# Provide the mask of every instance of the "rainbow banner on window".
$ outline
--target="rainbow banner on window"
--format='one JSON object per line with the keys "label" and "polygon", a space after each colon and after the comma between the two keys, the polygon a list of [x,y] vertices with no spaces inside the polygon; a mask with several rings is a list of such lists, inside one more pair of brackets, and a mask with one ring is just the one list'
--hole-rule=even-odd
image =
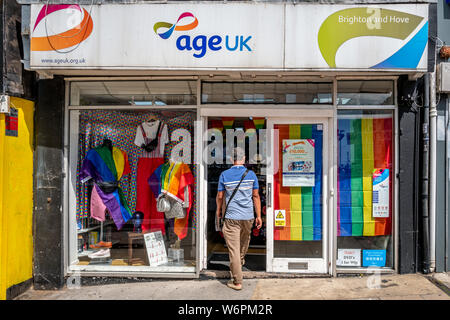
{"label": "rainbow banner on window", "polygon": [[[353,119],[338,119],[338,173],[337,228],[338,236],[372,236],[387,235],[391,233],[392,210],[392,192],[389,197],[389,218],[373,218],[372,214],[373,190],[373,176],[374,170],[387,169],[392,173],[392,117],[373,118]],[[390,173],[389,182],[389,190],[392,190],[392,175]]]}
{"label": "rainbow banner on window", "polygon": [[232,129],[233,127],[234,122],[235,118],[233,117],[222,117],[223,128],[224,127],[226,129]]}
{"label": "rainbow banner on window", "polygon": [[[279,130],[279,160],[278,171],[274,176],[274,210],[285,210],[286,214],[286,222],[284,227],[274,227],[274,240],[292,240],[301,241],[322,240],[322,168],[323,130],[321,125],[305,124],[292,124],[290,125],[275,125],[274,128]],[[314,139],[315,143],[315,183],[314,187],[282,187],[282,149],[281,147],[283,139]]]}

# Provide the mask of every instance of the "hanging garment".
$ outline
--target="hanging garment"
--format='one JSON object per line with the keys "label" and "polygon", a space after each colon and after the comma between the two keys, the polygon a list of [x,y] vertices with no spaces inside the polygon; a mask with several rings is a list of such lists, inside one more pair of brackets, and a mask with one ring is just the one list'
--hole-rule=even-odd
{"label": "hanging garment", "polygon": [[94,183],[94,185],[92,189],[90,203],[90,208],[91,218],[93,218],[99,221],[105,221],[105,215],[106,207],[102,199],[99,194],[98,190],[98,186]]}
{"label": "hanging garment", "polygon": [[136,211],[142,212],[144,216],[142,224],[142,231],[161,231],[164,236],[165,233],[165,226],[164,213],[158,212],[156,209],[156,200],[153,196],[149,185],[147,181],[149,176],[161,165],[164,163],[163,158],[141,158],[138,160],[137,173],[137,194]]}
{"label": "hanging garment", "polygon": [[[169,142],[168,135],[168,130],[167,125],[159,120],[151,122],[144,122],[138,126],[136,130],[136,134],[134,144],[140,147],[146,144],[155,139],[158,138],[158,144],[156,148],[151,152],[143,151],[142,157],[147,158],[164,158],[164,153],[165,145]],[[161,128],[159,127],[161,123]]]}
{"label": "hanging garment", "polygon": [[160,165],[164,163],[164,152],[165,146],[168,142],[168,133],[167,124],[161,123],[162,128],[160,128],[160,120],[150,122],[145,122],[138,126],[134,143],[140,147],[147,142],[156,138],[158,138],[158,146],[151,152],[143,151],[142,156],[138,161],[137,170],[137,188],[136,211],[142,212],[144,216],[142,227],[142,231],[161,231],[164,236],[165,233],[165,226],[164,213],[158,212],[156,209],[156,199],[152,195],[150,187],[147,180],[150,176]]}
{"label": "hanging garment", "polygon": [[[81,182],[85,182],[93,178],[95,190],[108,210],[119,231],[123,226],[131,217],[131,213],[125,198],[121,189],[118,185],[118,181],[125,175],[127,175],[130,171],[127,154],[123,151],[115,147],[110,148],[105,145],[89,150],[83,162],[80,175]],[[94,216],[101,216],[98,211],[94,211]]]}
{"label": "hanging garment", "polygon": [[152,191],[155,198],[163,194],[177,201],[183,206],[187,205],[185,218],[174,218],[173,225],[174,232],[180,240],[186,237],[187,233],[189,218],[189,214],[192,207],[193,199],[193,190],[194,178],[189,166],[183,163],[168,162],[163,164],[154,171],[148,180],[149,187]]}

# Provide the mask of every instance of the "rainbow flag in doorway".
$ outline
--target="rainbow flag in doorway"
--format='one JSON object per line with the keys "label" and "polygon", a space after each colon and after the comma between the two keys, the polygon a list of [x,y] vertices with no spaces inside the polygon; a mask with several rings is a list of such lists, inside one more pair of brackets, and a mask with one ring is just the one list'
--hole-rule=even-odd
{"label": "rainbow flag in doorway", "polygon": [[388,169],[391,173],[389,179],[390,190],[392,191],[393,179],[392,160],[392,118],[387,118],[338,119],[338,169],[337,230],[338,236],[372,236],[387,235],[391,234],[392,216],[392,192],[390,193],[389,208],[390,213],[389,218],[372,218],[372,196],[373,172],[377,169]]}
{"label": "rainbow flag in doorway", "polygon": [[[273,127],[279,130],[279,152],[278,171],[274,176],[274,209],[286,210],[286,225],[283,227],[274,227],[274,240],[294,240],[299,241],[322,240],[322,165],[323,132],[321,125],[305,124],[292,124],[288,125],[280,124]],[[282,149],[281,147],[283,139],[314,139],[315,145],[315,187],[282,187]]]}

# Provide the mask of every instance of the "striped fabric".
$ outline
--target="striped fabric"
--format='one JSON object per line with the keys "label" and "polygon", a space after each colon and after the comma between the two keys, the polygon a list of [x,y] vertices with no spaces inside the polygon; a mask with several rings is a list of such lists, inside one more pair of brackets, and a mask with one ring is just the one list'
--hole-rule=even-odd
{"label": "striped fabric", "polygon": [[253,120],[253,122],[255,126],[255,128],[259,130],[259,129],[263,129],[264,127],[265,122],[265,118],[263,117],[254,117]]}
{"label": "striped fabric", "polygon": [[315,187],[282,187],[282,151],[279,147],[279,170],[274,176],[274,209],[286,210],[286,227],[274,227],[274,240],[292,240],[301,241],[322,240],[322,158],[323,136],[322,128],[312,124],[293,124],[289,125],[275,125],[274,128],[279,130],[279,144],[281,147],[283,139],[315,139]]}
{"label": "striped fabric", "polygon": [[233,128],[234,120],[236,118],[232,117],[222,117],[222,123],[224,128],[227,129],[231,129]]}
{"label": "striped fabric", "polygon": [[[388,168],[392,172],[392,118],[385,118],[375,118],[351,119],[339,118],[338,123],[338,183],[337,230],[338,236],[373,236],[386,235],[391,234],[392,192],[390,196],[390,218],[372,218],[372,181],[374,170]],[[392,173],[389,180],[390,190],[392,190]]]}

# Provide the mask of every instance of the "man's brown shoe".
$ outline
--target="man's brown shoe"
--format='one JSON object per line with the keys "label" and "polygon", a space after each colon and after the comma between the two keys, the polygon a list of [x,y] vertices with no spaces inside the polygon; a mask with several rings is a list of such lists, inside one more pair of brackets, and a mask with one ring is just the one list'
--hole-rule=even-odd
{"label": "man's brown shoe", "polygon": [[231,281],[228,281],[227,285],[228,287],[233,289],[236,290],[240,290],[242,289],[242,285],[240,284],[235,284],[233,280],[229,280]]}

